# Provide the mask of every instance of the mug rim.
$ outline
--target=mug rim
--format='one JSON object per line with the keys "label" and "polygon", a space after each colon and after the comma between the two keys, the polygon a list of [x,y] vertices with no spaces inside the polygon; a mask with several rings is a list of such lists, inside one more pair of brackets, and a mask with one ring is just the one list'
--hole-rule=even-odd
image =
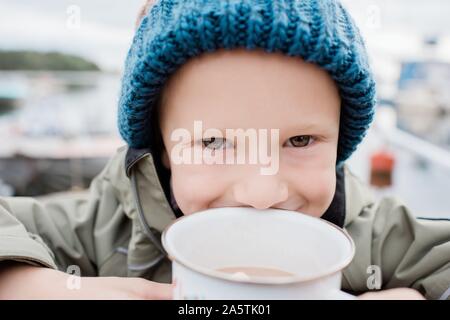
{"label": "mug rim", "polygon": [[161,237],[163,246],[167,253],[170,260],[179,264],[190,270],[213,278],[240,283],[244,283],[269,285],[292,284],[313,281],[330,276],[342,270],[350,264],[354,257],[355,253],[355,243],[346,230],[326,220],[316,217],[310,216],[301,212],[288,210],[271,208],[263,210],[279,211],[284,213],[301,214],[308,219],[317,219],[318,223],[325,223],[334,228],[346,237],[350,245],[350,249],[351,253],[346,258],[330,267],[329,270],[318,275],[308,276],[295,275],[286,277],[254,276],[247,279],[237,279],[230,274],[203,267],[195,263],[192,263],[183,258],[175,257],[169,248],[167,237],[167,233],[174,224],[182,220],[198,214],[208,214],[213,210],[217,210],[231,208],[238,208],[251,209],[247,207],[221,207],[217,208],[212,208],[200,211],[189,215],[185,215],[174,220],[164,229]]}

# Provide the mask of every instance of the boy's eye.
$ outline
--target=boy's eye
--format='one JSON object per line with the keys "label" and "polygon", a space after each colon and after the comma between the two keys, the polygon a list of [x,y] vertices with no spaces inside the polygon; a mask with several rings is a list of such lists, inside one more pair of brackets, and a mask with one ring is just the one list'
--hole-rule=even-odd
{"label": "boy's eye", "polygon": [[202,140],[202,143],[203,147],[213,150],[218,150],[227,148],[232,147],[232,144],[229,142],[224,138],[214,137],[210,137],[212,138],[206,138]]}
{"label": "boy's eye", "polygon": [[299,148],[308,146],[313,140],[313,137],[309,135],[298,135],[300,136],[295,136],[288,139],[287,144],[287,146],[291,147],[295,147]]}

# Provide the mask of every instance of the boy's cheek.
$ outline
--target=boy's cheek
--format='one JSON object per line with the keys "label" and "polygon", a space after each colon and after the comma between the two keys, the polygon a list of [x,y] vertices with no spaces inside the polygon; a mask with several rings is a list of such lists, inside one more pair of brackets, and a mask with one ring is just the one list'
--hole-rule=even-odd
{"label": "boy's cheek", "polygon": [[224,192],[221,183],[216,179],[211,179],[204,175],[194,174],[195,175],[183,174],[183,172],[172,172],[172,185],[174,197],[178,206],[184,214],[189,214],[209,208],[207,205]]}
{"label": "boy's cheek", "polygon": [[321,213],[321,215],[325,213],[325,212],[329,207],[334,197],[336,189],[336,172],[334,167],[328,174],[326,180],[326,182],[322,185],[321,190],[323,202]]}
{"label": "boy's cheek", "polygon": [[295,184],[295,191],[303,197],[306,201],[306,207],[300,209],[301,212],[312,216],[319,217],[323,215],[330,205],[334,197],[336,186],[336,179],[335,172],[331,170],[323,171],[320,170],[316,171],[310,171],[303,174],[304,179],[296,181]]}
{"label": "boy's cheek", "polygon": [[335,178],[333,182],[334,183],[324,186],[322,189],[320,200],[320,209],[318,210],[319,214],[318,215],[319,217],[323,215],[329,207],[330,206],[335,194]]}

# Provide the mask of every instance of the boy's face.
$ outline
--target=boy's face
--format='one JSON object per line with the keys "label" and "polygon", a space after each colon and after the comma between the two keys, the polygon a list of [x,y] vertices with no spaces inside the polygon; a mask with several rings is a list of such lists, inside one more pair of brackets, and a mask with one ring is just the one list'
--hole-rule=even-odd
{"label": "boy's face", "polygon": [[[177,203],[183,214],[189,214],[209,208],[235,206],[247,206],[263,209],[270,207],[297,211],[319,217],[327,210],[334,196],[336,180],[335,170],[340,116],[340,100],[337,87],[327,73],[316,66],[286,55],[240,49],[231,51],[222,50],[195,58],[183,66],[167,84],[163,94],[160,116],[160,125],[165,148],[163,162],[171,171],[172,190]],[[210,157],[235,156],[236,141],[226,139],[225,129],[268,129],[279,129],[279,140],[273,141],[268,137],[269,143],[277,143],[279,164],[275,174],[261,175],[260,164],[249,163],[248,158],[245,164],[203,164],[188,163],[176,164],[171,151],[180,141],[171,141],[171,135],[177,128],[186,128],[190,133],[193,140],[181,145],[182,150],[191,152],[197,145],[209,151]],[[202,121],[203,133],[206,129],[213,128],[223,131],[222,136],[212,139],[214,135],[208,134],[198,141],[194,141],[194,121]]]}

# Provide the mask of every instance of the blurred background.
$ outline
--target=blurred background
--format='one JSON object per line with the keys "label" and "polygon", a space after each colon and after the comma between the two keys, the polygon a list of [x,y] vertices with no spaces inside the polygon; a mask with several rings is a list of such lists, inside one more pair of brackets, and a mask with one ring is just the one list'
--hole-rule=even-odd
{"label": "blurred background", "polygon": [[[85,189],[119,147],[123,145],[116,126],[116,116],[121,74],[126,54],[134,32],[135,20],[144,0],[70,0],[22,0],[14,1],[0,0],[0,195],[35,196],[61,191]],[[375,196],[395,195],[403,200],[416,216],[442,218],[450,218],[450,21],[450,0],[342,0],[344,4],[353,16],[365,38],[374,72],[378,83],[378,107],[376,119],[368,134],[367,138],[348,162],[351,169],[372,188]]]}

